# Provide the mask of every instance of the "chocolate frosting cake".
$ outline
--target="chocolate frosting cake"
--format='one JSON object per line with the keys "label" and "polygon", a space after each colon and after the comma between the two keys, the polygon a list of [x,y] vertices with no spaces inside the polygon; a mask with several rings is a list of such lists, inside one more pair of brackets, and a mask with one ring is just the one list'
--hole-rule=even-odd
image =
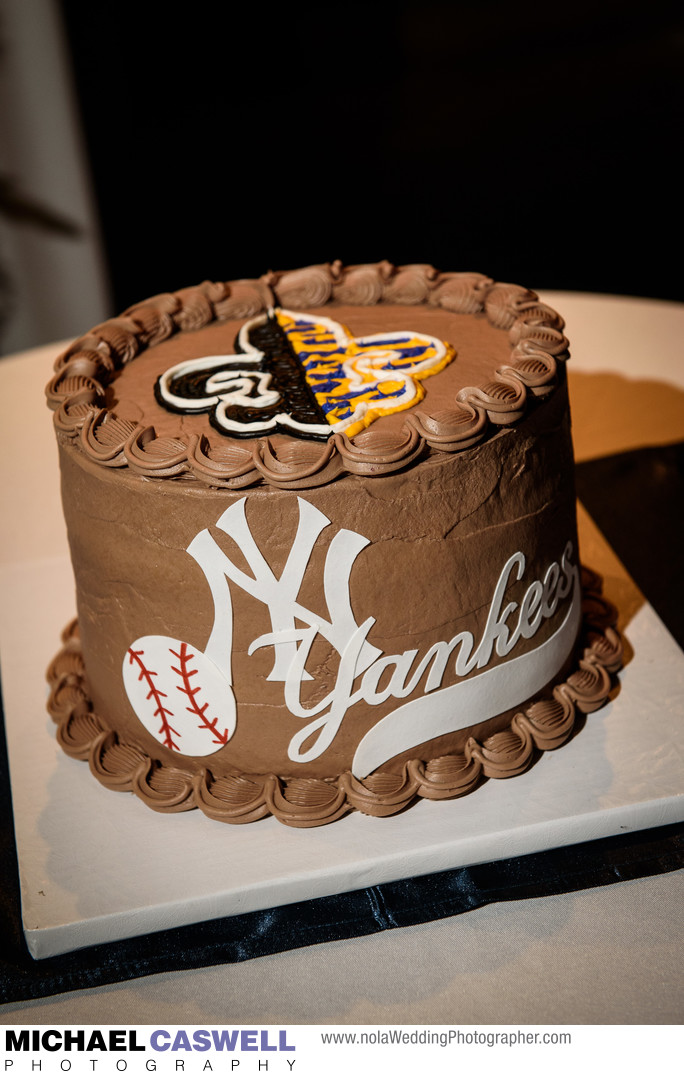
{"label": "chocolate frosting cake", "polygon": [[354,808],[377,816],[395,813],[419,797],[451,798],[472,790],[483,777],[516,776],[538,751],[558,747],[571,733],[577,711],[588,712],[605,702],[622,653],[612,611],[600,596],[597,577],[579,570],[563,320],[531,291],[472,273],[440,273],[430,267],[333,264],[159,295],[92,330],[60,356],[48,392],[59,443],[63,498],[76,580],[78,613],[50,670],[50,709],[64,750],[84,759],[107,787],[133,791],[154,809],[170,812],[197,807],[216,820],[246,823],[268,814],[297,827],[325,824]]}

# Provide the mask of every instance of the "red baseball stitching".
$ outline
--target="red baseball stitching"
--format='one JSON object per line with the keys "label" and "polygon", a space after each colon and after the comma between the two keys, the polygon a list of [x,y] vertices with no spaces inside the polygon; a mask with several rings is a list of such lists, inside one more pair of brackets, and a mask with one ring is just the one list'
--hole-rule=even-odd
{"label": "red baseball stitching", "polygon": [[167,717],[173,716],[173,712],[165,708],[161,699],[168,697],[164,692],[156,688],[152,677],[159,675],[155,671],[147,669],[140,656],[144,654],[144,650],[135,651],[130,647],[128,651],[130,665],[136,662],[141,670],[137,681],[145,680],[150,688],[145,700],[153,698],[157,706],[153,716],[160,716],[161,724],[158,735],[164,734],[162,743],[170,749],[180,752],[180,747],[171,739],[172,734],[180,737],[180,733],[168,722]]}
{"label": "red baseball stitching", "polygon": [[198,706],[195,696],[201,691],[201,686],[192,688],[190,684],[190,678],[198,673],[198,669],[187,670],[187,663],[194,658],[195,654],[187,652],[188,648],[187,643],[182,642],[180,654],[170,648],[169,652],[179,660],[181,668],[171,666],[172,670],[183,678],[183,686],[176,685],[176,689],[183,693],[189,698],[190,705],[185,708],[190,713],[200,717],[199,728],[205,728],[213,732],[214,736],[213,742],[225,745],[228,741],[229,737],[227,730],[220,733],[217,728],[218,716],[211,721],[205,716],[209,703],[205,702],[202,706]]}

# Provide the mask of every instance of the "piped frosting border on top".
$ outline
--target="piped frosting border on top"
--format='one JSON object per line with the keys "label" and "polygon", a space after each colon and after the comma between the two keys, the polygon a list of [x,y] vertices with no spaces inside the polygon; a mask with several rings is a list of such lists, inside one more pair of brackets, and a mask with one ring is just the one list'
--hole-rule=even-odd
{"label": "piped frosting border on top", "polygon": [[[559,368],[568,356],[563,319],[533,292],[517,285],[498,283],[478,273],[441,273],[428,265],[393,266],[387,262],[345,267],[338,262],[281,273],[270,273],[256,280],[210,283],[154,297],[101,324],[73,343],[56,359],[55,372],[46,390],[58,434],[78,444],[88,459],[104,467],[127,468],[139,476],[161,478],[184,476],[214,487],[242,488],[261,482],[288,490],[320,486],[346,473],[371,477],[385,475],[415,462],[427,448],[447,453],[465,450],[499,427],[513,424],[524,416],[531,400],[549,394],[559,381]],[[251,319],[276,306],[298,309],[324,306],[329,303],[353,305],[428,305],[455,313],[483,315],[491,326],[509,332],[510,361],[493,370],[487,382],[459,390],[451,406],[434,415],[408,410],[399,433],[370,427],[354,438],[337,431],[325,442],[293,441],[284,457],[275,440],[269,436],[215,446],[194,433],[159,438],[153,426],[122,419],[105,406],[106,387],[119,370],[147,349],[180,332],[193,331],[215,322]]]}

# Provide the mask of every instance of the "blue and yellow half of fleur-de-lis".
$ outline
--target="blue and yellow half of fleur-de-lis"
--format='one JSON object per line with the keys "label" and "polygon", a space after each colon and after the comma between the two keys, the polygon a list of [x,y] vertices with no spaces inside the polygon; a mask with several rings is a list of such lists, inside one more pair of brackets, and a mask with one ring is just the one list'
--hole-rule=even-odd
{"label": "blue and yellow half of fleur-de-lis", "polygon": [[451,345],[434,337],[407,331],[393,331],[355,338],[345,326],[329,318],[276,310],[274,315],[303,368],[306,380],[333,432],[343,432],[352,437],[378,418],[413,406],[423,398],[425,391],[421,383],[424,379],[441,371],[452,359],[455,353]]}

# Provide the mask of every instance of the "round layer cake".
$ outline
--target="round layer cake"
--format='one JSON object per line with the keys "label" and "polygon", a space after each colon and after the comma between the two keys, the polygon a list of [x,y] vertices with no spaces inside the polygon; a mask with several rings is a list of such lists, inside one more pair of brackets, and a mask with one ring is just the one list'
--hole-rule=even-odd
{"label": "round layer cake", "polygon": [[592,711],[606,699],[621,647],[594,576],[580,580],[563,320],[531,291],[472,273],[441,273],[422,265],[395,268],[386,263],[347,267],[338,263],[159,295],[96,327],[61,355],[48,390],[59,442],[63,501],[76,580],[78,616],[50,670],[50,709],[64,750],[88,761],[107,787],[133,791],[157,811],[199,808],[216,820],[245,823],[271,813],[287,824],[306,826],[331,822],[353,808],[376,815],[394,814],[418,797],[451,798],[471,790],[486,776],[516,776],[540,750],[558,747],[572,731],[576,710]]}

